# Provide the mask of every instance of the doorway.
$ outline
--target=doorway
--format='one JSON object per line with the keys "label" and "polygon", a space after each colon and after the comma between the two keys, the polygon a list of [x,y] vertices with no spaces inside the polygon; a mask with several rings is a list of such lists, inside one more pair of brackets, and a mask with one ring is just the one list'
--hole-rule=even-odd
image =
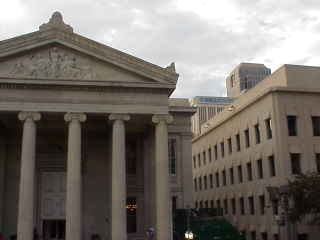
{"label": "doorway", "polygon": [[43,220],[43,227],[42,225],[43,233],[43,239],[46,240],[64,240],[65,238],[66,223],[65,220]]}

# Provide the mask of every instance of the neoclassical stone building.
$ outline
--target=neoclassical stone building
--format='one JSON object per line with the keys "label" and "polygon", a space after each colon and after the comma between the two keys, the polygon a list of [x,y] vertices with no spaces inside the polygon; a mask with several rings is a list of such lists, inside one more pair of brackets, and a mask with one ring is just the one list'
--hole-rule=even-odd
{"label": "neoclassical stone building", "polygon": [[0,42],[0,231],[6,235],[17,234],[18,240],[32,240],[34,229],[45,239],[64,239],[73,240],[88,239],[97,234],[104,239],[120,240],[129,239],[144,239],[146,230],[153,226],[157,240],[171,239],[171,207],[185,207],[192,204],[191,185],[192,185],[190,116],[195,112],[186,99],[169,99],[176,86],[178,75],[173,64],[166,68],[159,67],[74,33],[72,27],[64,23],[60,13],[54,13],[49,22],[40,26],[38,31]]}

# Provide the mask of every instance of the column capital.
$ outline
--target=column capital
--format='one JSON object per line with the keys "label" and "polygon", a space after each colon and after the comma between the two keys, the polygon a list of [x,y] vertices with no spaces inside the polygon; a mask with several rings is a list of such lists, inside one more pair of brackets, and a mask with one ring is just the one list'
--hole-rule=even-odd
{"label": "column capital", "polygon": [[81,122],[85,122],[87,118],[86,115],[87,114],[81,113],[74,113],[68,112],[70,113],[66,113],[64,116],[64,120],[67,122],[70,122],[74,120],[77,121]]}
{"label": "column capital", "polygon": [[118,120],[129,121],[130,119],[130,115],[126,114],[110,114],[109,116],[109,120],[114,121],[114,120]]}
{"label": "column capital", "polygon": [[18,115],[18,119],[22,121],[24,121],[28,119],[30,119],[34,121],[39,121],[41,118],[41,114],[38,112],[23,112],[25,111],[21,112]]}
{"label": "column capital", "polygon": [[152,120],[153,123],[157,124],[161,122],[166,122],[164,123],[169,124],[173,122],[173,118],[172,115],[168,114],[156,114],[158,115],[153,115]]}

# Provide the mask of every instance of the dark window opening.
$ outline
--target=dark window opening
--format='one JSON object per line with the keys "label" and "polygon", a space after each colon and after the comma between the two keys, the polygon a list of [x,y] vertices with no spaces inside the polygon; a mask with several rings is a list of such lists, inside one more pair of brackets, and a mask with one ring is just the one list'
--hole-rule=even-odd
{"label": "dark window opening", "polygon": [[296,136],[298,135],[297,130],[297,117],[295,116],[287,116],[288,133],[289,136]]}
{"label": "dark window opening", "polygon": [[254,126],[255,130],[255,134],[256,144],[259,144],[261,142],[261,138],[259,124],[257,124]]}
{"label": "dark window opening", "polygon": [[298,153],[290,153],[291,163],[291,168],[292,174],[301,174],[301,166],[300,159],[301,155]]}

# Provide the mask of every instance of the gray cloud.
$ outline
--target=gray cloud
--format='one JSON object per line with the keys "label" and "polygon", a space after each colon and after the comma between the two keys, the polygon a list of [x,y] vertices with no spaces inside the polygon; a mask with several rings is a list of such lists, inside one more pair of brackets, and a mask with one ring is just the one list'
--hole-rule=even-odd
{"label": "gray cloud", "polygon": [[[310,46],[294,59],[280,58],[273,54],[278,52],[280,56],[287,55],[283,48],[286,43],[297,38],[297,49],[299,45],[299,31],[304,34],[308,31],[318,33],[320,28],[320,22],[317,14],[320,4],[319,0],[285,0],[281,1],[269,0],[233,0],[227,1],[240,13],[231,22],[226,21],[230,16],[227,8],[220,18],[208,18],[192,10],[184,10],[177,8],[175,0],[164,0],[160,1],[140,0],[133,1],[127,0],[107,1],[103,0],[87,1],[89,0],[50,1],[31,0],[20,2],[25,15],[18,21],[9,21],[0,23],[0,37],[3,39],[36,30],[40,24],[47,22],[51,14],[57,10],[62,12],[67,23],[73,26],[76,32],[80,34],[164,67],[175,60],[180,77],[174,96],[183,97],[190,97],[198,95],[224,95],[225,77],[239,62],[262,61],[267,65],[273,67],[285,63],[278,61],[283,60],[299,63],[312,63],[314,56],[320,52],[316,42],[309,42]],[[215,8],[214,4],[208,6]]]}

